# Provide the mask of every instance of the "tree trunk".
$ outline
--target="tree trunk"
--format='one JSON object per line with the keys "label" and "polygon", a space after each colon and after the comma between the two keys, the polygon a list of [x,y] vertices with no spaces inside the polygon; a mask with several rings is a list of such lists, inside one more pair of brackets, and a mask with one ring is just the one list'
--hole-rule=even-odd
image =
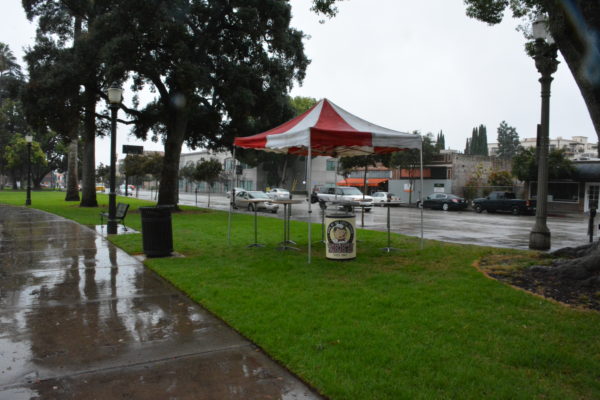
{"label": "tree trunk", "polygon": [[[598,32],[600,28],[600,1],[577,0],[573,9],[567,9],[564,1],[549,9],[549,25],[551,33],[573,76],[579,88],[587,108],[597,135],[600,142],[600,84],[598,84],[598,77],[593,75],[597,65],[599,55],[597,45],[593,43],[593,38],[585,36],[589,32]],[[572,15],[573,10],[579,11],[582,16]],[[600,158],[600,146],[597,152]],[[585,22],[588,26],[581,26]]]}
{"label": "tree trunk", "polygon": [[553,263],[551,267],[543,266],[530,267],[536,272],[550,276],[562,281],[575,281],[585,285],[589,283],[600,282],[600,242],[596,242],[574,248],[569,247],[558,250],[552,253],[553,256],[562,257]]}
{"label": "tree trunk", "polygon": [[164,147],[165,151],[159,189],[157,205],[178,205],[178,177],[180,157],[182,145],[184,140],[187,127],[188,118],[185,110],[178,109],[173,111],[172,122],[166,138]]}
{"label": "tree trunk", "polygon": [[68,152],[67,185],[65,201],[79,201],[78,174],[78,170],[77,166],[78,160],[78,138],[76,133],[72,137],[68,147],[69,148]]}
{"label": "tree trunk", "polygon": [[96,127],[95,122],[96,100],[93,91],[92,84],[86,85],[85,98],[84,132],[83,136],[84,146],[83,150],[84,154],[82,161],[82,197],[80,206],[85,207],[98,207],[95,186],[95,149]]}

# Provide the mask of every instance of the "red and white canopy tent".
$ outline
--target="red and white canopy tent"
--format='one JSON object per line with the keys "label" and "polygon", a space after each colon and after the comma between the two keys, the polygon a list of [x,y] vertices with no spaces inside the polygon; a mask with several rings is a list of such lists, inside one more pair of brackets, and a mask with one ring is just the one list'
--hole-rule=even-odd
{"label": "red and white canopy tent", "polygon": [[[362,119],[344,110],[327,99],[322,99],[309,110],[297,117],[271,130],[248,137],[237,137],[234,142],[234,152],[236,147],[307,156],[307,174],[306,185],[308,198],[310,198],[311,180],[311,157],[316,156],[325,156],[340,157],[387,153],[409,149],[419,149],[421,153],[421,171],[422,167],[422,137],[418,135],[399,132],[376,125]],[[308,263],[311,259],[311,204],[309,200],[308,247]],[[421,237],[423,236],[421,214]],[[421,189],[423,184],[421,177]]]}

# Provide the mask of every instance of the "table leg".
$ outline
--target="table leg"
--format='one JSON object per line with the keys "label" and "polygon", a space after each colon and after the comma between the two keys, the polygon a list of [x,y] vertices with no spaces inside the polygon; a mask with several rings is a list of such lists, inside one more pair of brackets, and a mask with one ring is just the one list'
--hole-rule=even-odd
{"label": "table leg", "polygon": [[291,204],[288,205],[287,220],[287,231],[286,244],[291,244],[295,245],[296,243],[295,241],[291,240],[290,231],[291,222],[292,206]]}
{"label": "table leg", "polygon": [[264,247],[264,245],[257,242],[257,210],[258,208],[256,202],[254,205],[254,243],[247,246],[248,247]]}
{"label": "table leg", "polygon": [[391,237],[390,210],[390,206],[387,206],[387,229],[388,243],[387,247],[382,249],[385,252],[389,253],[398,249],[391,247]]}
{"label": "table leg", "polygon": [[284,204],[284,219],[283,242],[280,242],[281,246],[276,249],[281,250],[299,250],[298,248],[290,246],[287,245],[294,242],[289,241],[289,226],[290,222],[288,214],[287,204]]}

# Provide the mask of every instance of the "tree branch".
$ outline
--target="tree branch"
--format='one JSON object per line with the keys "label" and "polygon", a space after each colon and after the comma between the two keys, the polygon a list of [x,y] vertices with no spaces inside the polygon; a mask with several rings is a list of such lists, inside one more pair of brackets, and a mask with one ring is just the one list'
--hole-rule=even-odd
{"label": "tree branch", "polygon": [[[132,120],[128,121],[120,119],[117,118],[117,122],[124,124],[129,125],[137,123],[137,120]],[[111,119],[111,117],[106,115],[95,113],[95,115],[97,118],[110,121]]]}

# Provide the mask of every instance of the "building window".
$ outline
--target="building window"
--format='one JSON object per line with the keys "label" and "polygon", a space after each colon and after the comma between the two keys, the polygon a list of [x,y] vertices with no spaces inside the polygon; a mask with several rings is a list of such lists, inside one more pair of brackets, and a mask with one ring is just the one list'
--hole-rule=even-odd
{"label": "building window", "polygon": [[337,169],[337,161],[335,160],[326,160],[326,171],[336,171]]}
{"label": "building window", "polygon": [[[579,183],[571,182],[548,182],[548,201],[555,202],[562,202],[575,203],[579,202]],[[535,198],[537,191],[537,182],[532,182],[530,185],[530,190],[531,196],[529,197]]]}

